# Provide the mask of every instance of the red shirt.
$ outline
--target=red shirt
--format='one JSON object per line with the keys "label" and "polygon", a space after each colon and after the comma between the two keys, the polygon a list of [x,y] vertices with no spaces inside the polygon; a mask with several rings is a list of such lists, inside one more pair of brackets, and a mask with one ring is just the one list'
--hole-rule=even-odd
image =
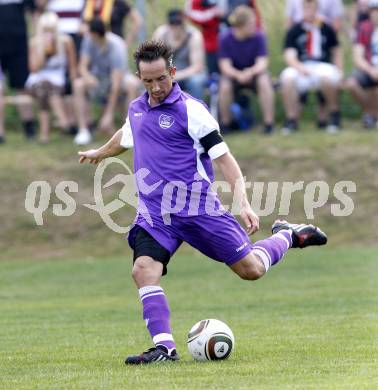
{"label": "red shirt", "polygon": [[372,52],[372,46],[371,44],[373,32],[374,32],[375,28],[371,21],[367,20],[362,22],[361,23],[359,27],[358,32],[356,43],[361,45],[364,47],[365,51],[365,57],[367,61],[371,62]]}
{"label": "red shirt", "polygon": [[189,5],[187,9],[187,15],[191,21],[199,27],[203,35],[205,44],[205,48],[206,52],[211,53],[217,52],[218,48],[218,40],[220,20],[219,17],[215,16],[213,11],[217,7],[206,7],[202,6],[202,0],[192,0]]}

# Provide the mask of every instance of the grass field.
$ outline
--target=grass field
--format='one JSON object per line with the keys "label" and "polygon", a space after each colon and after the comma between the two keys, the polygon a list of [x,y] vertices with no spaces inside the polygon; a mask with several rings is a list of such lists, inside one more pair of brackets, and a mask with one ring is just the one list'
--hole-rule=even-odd
{"label": "grass field", "polygon": [[[1,262],[0,285],[0,389],[7,389],[122,389],[371,389],[378,387],[377,352],[377,313],[376,309],[378,257],[375,249],[325,249],[291,250],[283,263],[274,268],[260,281],[251,283],[239,280],[222,265],[206,260],[200,255],[183,248],[173,261],[163,285],[170,299],[174,332],[182,360],[178,364],[144,367],[125,367],[122,360],[128,352],[138,352],[151,345],[140,312],[136,291],[130,279],[130,255],[123,258],[45,262]],[[210,317],[226,321],[233,330],[236,338],[236,349],[228,361],[211,363],[195,363],[187,352],[186,333],[197,320]]]}

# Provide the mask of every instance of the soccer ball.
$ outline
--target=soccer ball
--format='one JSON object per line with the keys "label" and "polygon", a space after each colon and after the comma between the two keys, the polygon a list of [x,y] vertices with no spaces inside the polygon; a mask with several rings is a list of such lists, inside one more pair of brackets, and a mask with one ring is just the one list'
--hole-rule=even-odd
{"label": "soccer ball", "polygon": [[195,324],[191,329],[188,335],[188,340],[187,342],[189,351],[195,360],[201,361],[212,360],[222,360],[229,357],[234,347],[235,341],[234,336],[230,328],[224,322],[214,319],[205,319]]}

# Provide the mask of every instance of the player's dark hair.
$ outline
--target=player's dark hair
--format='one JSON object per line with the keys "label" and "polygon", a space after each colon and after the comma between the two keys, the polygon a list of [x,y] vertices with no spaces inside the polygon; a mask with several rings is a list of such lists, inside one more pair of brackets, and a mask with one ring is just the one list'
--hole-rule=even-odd
{"label": "player's dark hair", "polygon": [[162,58],[164,59],[168,68],[173,66],[173,51],[169,45],[160,40],[157,41],[151,40],[142,43],[138,48],[134,54],[134,57],[138,71],[139,71],[139,65],[141,61],[150,63],[159,59]]}
{"label": "player's dark hair", "polygon": [[96,19],[91,20],[89,24],[89,31],[93,33],[97,34],[102,37],[104,37],[106,32],[106,26],[104,22],[99,18],[94,18]]}

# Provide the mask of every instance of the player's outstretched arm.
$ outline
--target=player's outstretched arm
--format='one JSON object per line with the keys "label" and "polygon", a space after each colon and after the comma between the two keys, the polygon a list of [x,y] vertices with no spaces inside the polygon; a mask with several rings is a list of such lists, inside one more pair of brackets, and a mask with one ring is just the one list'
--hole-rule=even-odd
{"label": "player's outstretched arm", "polygon": [[234,200],[236,200],[238,208],[240,208],[240,215],[245,225],[248,234],[254,234],[259,228],[259,218],[252,209],[247,199],[245,182],[240,168],[237,162],[231,153],[227,152],[214,160],[224,176],[226,180],[231,186],[234,193]]}
{"label": "player's outstretched arm", "polygon": [[106,144],[97,149],[93,149],[85,151],[78,151],[79,157],[79,163],[83,163],[87,161],[92,164],[97,164],[104,159],[109,157],[113,157],[118,155],[122,153],[126,150],[121,144],[122,134],[122,129],[119,129],[113,136]]}

